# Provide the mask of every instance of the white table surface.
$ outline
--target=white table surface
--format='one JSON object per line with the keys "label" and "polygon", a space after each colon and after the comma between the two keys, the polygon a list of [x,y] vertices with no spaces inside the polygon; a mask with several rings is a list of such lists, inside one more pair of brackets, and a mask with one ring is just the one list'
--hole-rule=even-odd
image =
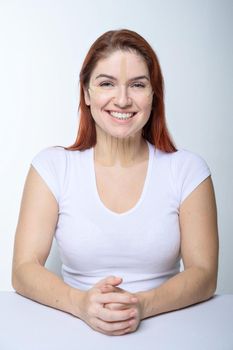
{"label": "white table surface", "polygon": [[94,331],[81,320],[63,312],[47,307],[23,297],[13,292],[0,292],[0,350],[75,350],[79,349],[86,350],[92,349],[127,350],[149,349],[162,350],[233,350],[233,295],[222,295],[216,296],[208,301],[177,311],[150,318],[142,321],[139,328],[136,332],[122,336],[107,336]]}

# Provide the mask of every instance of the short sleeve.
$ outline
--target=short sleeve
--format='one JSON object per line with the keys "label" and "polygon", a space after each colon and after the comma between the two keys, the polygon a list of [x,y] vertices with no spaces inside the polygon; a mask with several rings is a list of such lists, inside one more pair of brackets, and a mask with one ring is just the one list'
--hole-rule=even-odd
{"label": "short sleeve", "polygon": [[62,186],[64,174],[65,162],[65,150],[61,147],[51,147],[44,149],[34,156],[31,162],[31,164],[36,170],[45,182],[54,196],[57,202],[59,203],[62,191]]}
{"label": "short sleeve", "polygon": [[199,155],[189,151],[185,150],[179,150],[174,153],[172,168],[173,168],[173,176],[176,193],[178,197],[179,204],[181,204],[196,187],[208,177],[212,174],[205,160]]}

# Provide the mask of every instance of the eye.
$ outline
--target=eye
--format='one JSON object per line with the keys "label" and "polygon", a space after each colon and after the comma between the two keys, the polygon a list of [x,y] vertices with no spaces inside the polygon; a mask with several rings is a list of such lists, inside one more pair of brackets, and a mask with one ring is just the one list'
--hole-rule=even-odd
{"label": "eye", "polygon": [[104,82],[100,83],[100,86],[103,87],[112,87],[113,85],[113,83],[111,82]]}
{"label": "eye", "polygon": [[145,85],[142,83],[134,83],[133,82],[132,87],[141,88],[145,88]]}

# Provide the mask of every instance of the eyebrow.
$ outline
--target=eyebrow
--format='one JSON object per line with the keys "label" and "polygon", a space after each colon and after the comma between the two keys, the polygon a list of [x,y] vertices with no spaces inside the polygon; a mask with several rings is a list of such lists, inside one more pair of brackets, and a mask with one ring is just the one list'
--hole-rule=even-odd
{"label": "eyebrow", "polygon": [[[102,78],[102,77],[111,79],[116,81],[117,79],[114,77],[110,75],[104,74],[100,74],[94,79]],[[148,80],[149,82],[150,80],[147,76],[143,75],[141,76],[139,76],[129,79],[129,81],[144,79]]]}

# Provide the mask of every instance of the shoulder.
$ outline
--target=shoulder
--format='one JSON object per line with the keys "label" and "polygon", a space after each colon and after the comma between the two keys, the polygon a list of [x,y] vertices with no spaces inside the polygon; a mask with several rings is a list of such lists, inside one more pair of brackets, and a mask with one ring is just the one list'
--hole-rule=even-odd
{"label": "shoulder", "polygon": [[194,152],[184,149],[178,149],[176,152],[168,153],[158,150],[157,151],[157,160],[159,160],[159,165],[164,170],[161,170],[167,174],[170,174],[171,185],[174,191],[176,197],[180,203],[204,180],[211,175],[209,167],[206,161],[198,154]]}
{"label": "shoulder", "polygon": [[50,146],[52,147],[48,147],[41,150],[36,154],[35,155],[32,160],[32,165],[46,164],[57,167],[66,165],[67,159],[67,153],[70,152],[66,150],[62,147],[58,146]]}
{"label": "shoulder", "polygon": [[199,155],[199,154],[189,150],[181,148],[182,149],[179,149],[175,152],[171,153],[175,159],[179,161],[179,160],[183,161],[186,160],[199,161],[204,159]]}
{"label": "shoulder", "polygon": [[179,167],[179,168],[186,165],[195,164],[197,165],[206,164],[206,161],[198,154],[188,150],[184,149],[178,149],[177,151],[169,153],[156,149],[157,154],[157,158],[164,162],[170,163],[173,167]]}
{"label": "shoulder", "polygon": [[181,173],[185,172],[186,173],[191,171],[195,172],[199,170],[199,171],[210,172],[209,168],[206,161],[203,157],[196,153],[185,149],[179,149],[179,150],[173,153],[172,154],[171,161],[171,165],[174,172],[177,172]]}
{"label": "shoulder", "polygon": [[59,146],[50,146],[52,147],[48,147],[41,150],[37,153],[35,154],[34,158],[42,158],[53,159],[60,158],[64,157],[66,152],[67,152],[63,147]]}
{"label": "shoulder", "polygon": [[57,200],[59,201],[65,179],[65,177],[67,170],[67,151],[62,147],[54,146],[52,147],[48,147],[43,149],[36,154],[32,159],[31,163],[36,170],[46,183]]}

